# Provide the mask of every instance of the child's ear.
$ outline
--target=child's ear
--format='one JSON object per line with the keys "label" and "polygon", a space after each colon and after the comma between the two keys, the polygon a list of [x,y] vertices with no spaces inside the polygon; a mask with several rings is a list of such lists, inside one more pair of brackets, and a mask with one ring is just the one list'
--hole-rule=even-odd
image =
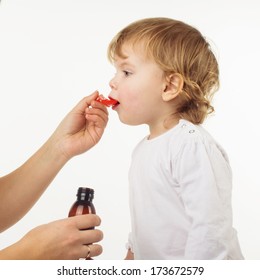
{"label": "child's ear", "polygon": [[183,79],[182,75],[178,73],[173,73],[175,74],[170,74],[170,75],[166,77],[166,82],[164,90],[162,94],[162,97],[164,101],[169,101],[177,97],[181,91],[182,91],[184,82]]}

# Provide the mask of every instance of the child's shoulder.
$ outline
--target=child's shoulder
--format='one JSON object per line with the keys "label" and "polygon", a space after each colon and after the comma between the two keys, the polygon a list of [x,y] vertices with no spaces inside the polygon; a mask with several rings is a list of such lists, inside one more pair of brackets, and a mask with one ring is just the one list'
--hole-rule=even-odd
{"label": "child's shoulder", "polygon": [[185,143],[190,142],[198,142],[211,141],[215,141],[212,137],[201,125],[197,125],[190,122],[186,120],[181,119],[178,125],[177,131],[176,135],[172,134],[172,141],[177,140]]}
{"label": "child's shoulder", "polygon": [[174,154],[179,154],[180,151],[184,149],[190,149],[195,148],[199,146],[202,146],[209,150],[212,146],[218,146],[218,145],[215,140],[207,131],[203,126],[194,124],[186,120],[181,119],[177,126],[172,131],[169,136],[170,136],[168,140],[169,140],[168,144],[174,152]]}
{"label": "child's shoulder", "polygon": [[202,125],[196,125],[186,120],[181,120],[178,125],[178,133],[172,136],[169,145],[175,146],[174,151],[175,156],[182,154],[184,152],[194,153],[199,151],[203,151],[211,155],[222,154],[224,158],[228,161],[228,157],[225,150],[223,148],[211,135]]}

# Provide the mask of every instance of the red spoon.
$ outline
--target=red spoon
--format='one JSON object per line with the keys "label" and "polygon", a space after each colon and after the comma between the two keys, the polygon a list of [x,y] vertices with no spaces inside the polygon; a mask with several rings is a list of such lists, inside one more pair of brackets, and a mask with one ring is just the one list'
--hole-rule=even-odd
{"label": "red spoon", "polygon": [[96,101],[97,101],[104,105],[108,107],[113,106],[119,103],[118,102],[118,101],[113,99],[109,97],[109,99],[98,96],[96,99]]}

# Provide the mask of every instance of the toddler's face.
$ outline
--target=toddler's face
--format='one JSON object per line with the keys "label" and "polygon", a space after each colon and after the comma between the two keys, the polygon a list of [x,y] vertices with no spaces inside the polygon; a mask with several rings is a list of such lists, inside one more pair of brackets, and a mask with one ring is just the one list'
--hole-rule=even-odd
{"label": "toddler's face", "polygon": [[132,125],[147,124],[151,127],[161,120],[162,116],[162,107],[160,106],[163,102],[162,97],[162,93],[165,87],[165,77],[164,73],[155,62],[146,59],[142,53],[141,48],[134,48],[130,45],[124,45],[122,50],[126,58],[116,57],[115,64],[116,72],[114,77],[110,82],[111,92],[109,96],[119,101],[120,104],[115,107],[114,109],[118,114],[121,121],[126,124]]}

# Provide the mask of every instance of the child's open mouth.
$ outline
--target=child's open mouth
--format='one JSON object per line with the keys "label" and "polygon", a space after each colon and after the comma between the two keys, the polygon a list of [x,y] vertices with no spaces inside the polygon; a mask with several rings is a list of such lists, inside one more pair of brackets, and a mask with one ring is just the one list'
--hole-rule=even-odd
{"label": "child's open mouth", "polygon": [[101,96],[100,96],[98,97],[97,97],[96,101],[97,101],[104,105],[108,107],[111,107],[112,106],[113,111],[120,103],[116,100],[110,97],[108,99]]}

